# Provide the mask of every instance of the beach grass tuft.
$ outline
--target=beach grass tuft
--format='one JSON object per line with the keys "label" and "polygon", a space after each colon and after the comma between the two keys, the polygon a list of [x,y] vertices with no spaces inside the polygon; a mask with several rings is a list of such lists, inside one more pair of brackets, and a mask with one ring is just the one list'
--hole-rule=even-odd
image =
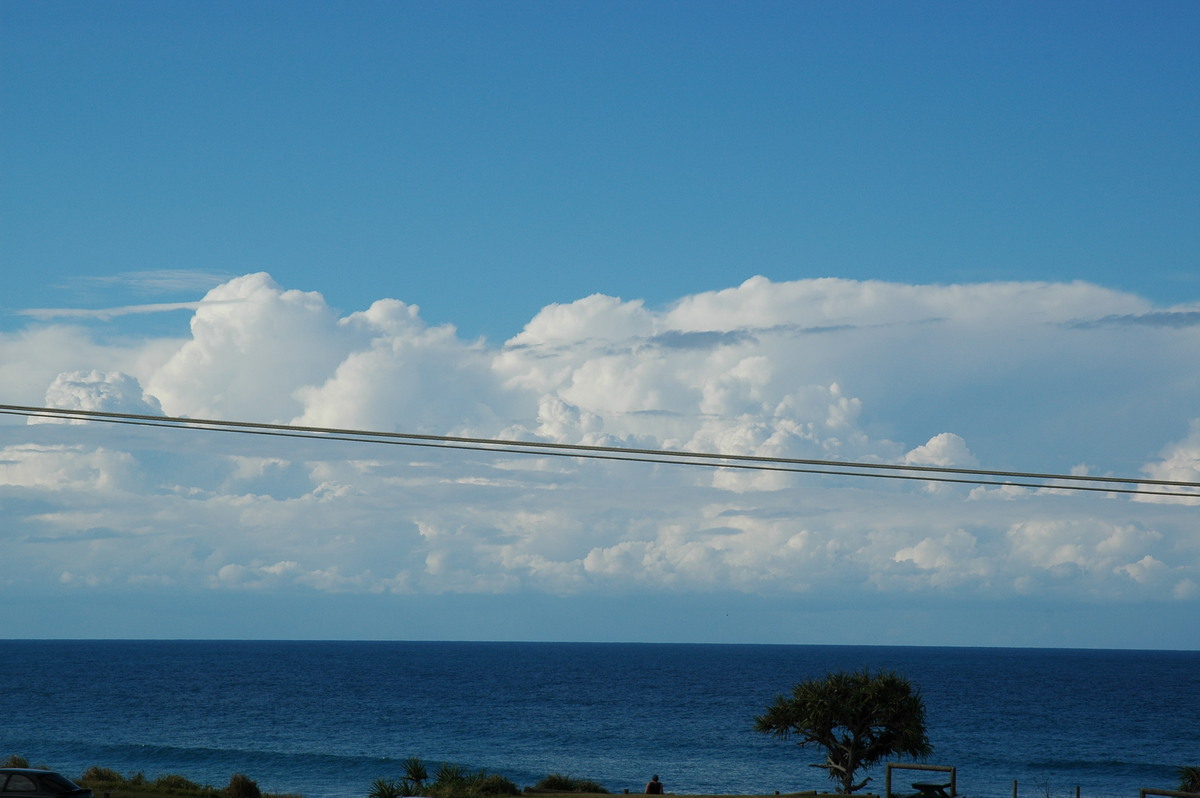
{"label": "beach grass tuft", "polygon": [[558,773],[553,773],[548,775],[536,784],[532,791],[562,793],[606,794],[610,792],[595,781],[580,779]]}

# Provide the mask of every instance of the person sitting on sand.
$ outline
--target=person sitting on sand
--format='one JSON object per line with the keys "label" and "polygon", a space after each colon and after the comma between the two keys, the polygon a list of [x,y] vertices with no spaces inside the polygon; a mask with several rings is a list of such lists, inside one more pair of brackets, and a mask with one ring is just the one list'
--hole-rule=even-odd
{"label": "person sitting on sand", "polygon": [[664,793],[663,785],[660,781],[658,775],[653,775],[651,780],[647,784],[645,790],[645,794],[653,794],[660,795]]}

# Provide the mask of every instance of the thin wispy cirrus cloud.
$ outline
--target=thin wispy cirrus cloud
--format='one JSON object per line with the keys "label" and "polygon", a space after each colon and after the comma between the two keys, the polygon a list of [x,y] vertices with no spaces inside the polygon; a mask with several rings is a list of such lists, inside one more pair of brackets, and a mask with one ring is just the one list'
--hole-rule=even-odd
{"label": "thin wispy cirrus cloud", "polygon": [[189,269],[149,269],[127,271],[114,274],[88,275],[76,275],[53,286],[59,290],[71,294],[103,293],[112,290],[119,290],[135,294],[160,296],[165,293],[186,292],[192,294],[198,291],[205,291],[238,275],[222,271],[208,271]]}
{"label": "thin wispy cirrus cloud", "polygon": [[[123,622],[101,613],[104,628],[127,634],[368,636],[553,637],[565,639],[661,639],[663,627],[680,640],[1156,646],[1193,643],[1200,600],[1200,538],[1196,533],[1197,499],[780,473],[90,424],[27,423],[13,418],[0,427],[0,500],[6,555],[0,563],[0,588],[8,603],[35,595],[48,606],[124,607]],[[104,337],[103,325],[35,315],[29,328],[0,334],[8,404],[411,433],[857,462],[1200,480],[1200,389],[1192,374],[1200,356],[1200,328],[1189,324],[1112,324],[1112,319],[1194,315],[1194,307],[1157,307],[1135,295],[1084,282],[921,285],[830,278],[778,282],[759,277],[656,307],[600,293],[545,307],[507,342],[463,338],[451,324],[427,324],[417,304],[385,297],[350,313],[332,309],[319,291],[284,287],[263,272],[228,279],[193,301],[186,335]],[[50,636],[80,634],[77,624],[49,611],[36,617]],[[309,623],[280,622],[276,602],[305,608]],[[157,620],[140,628],[127,607],[149,603]],[[228,608],[231,617],[195,621],[196,605]],[[10,619],[8,634],[30,628]]]}
{"label": "thin wispy cirrus cloud", "polygon": [[[158,270],[131,271],[113,275],[85,275],[72,277],[68,282],[53,287],[67,295],[89,299],[89,304],[115,293],[160,296],[166,293],[185,293],[193,295],[225,282],[235,276],[227,273],[205,272],[180,269],[162,269]],[[123,316],[152,314],[184,310],[196,310],[200,305],[200,301],[156,302],[104,307],[82,307],[78,306],[18,309],[14,314],[43,321],[57,319],[93,319],[104,321]]]}
{"label": "thin wispy cirrus cloud", "polygon": [[40,320],[49,320],[61,318],[94,319],[105,321],[122,316],[160,313],[181,310],[197,310],[200,306],[200,302],[179,302],[177,303],[155,303],[91,309],[71,308],[35,308],[19,311],[19,315],[26,316]]}

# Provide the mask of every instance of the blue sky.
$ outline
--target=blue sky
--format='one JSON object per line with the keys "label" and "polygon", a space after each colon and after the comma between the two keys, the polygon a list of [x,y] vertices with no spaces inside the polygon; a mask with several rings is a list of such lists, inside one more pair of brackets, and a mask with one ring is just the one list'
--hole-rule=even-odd
{"label": "blue sky", "polygon": [[[0,385],[0,402],[590,443],[1197,480],[1200,333],[1199,9],[1193,3],[288,3],[0,2]],[[649,639],[1179,647],[1200,646],[1200,551],[1193,503],[835,484],[545,465],[545,471],[478,459],[417,465],[403,457],[261,448],[189,453],[114,429],[28,425],[18,418],[1,424],[0,515],[8,552],[0,569],[1,635]]]}

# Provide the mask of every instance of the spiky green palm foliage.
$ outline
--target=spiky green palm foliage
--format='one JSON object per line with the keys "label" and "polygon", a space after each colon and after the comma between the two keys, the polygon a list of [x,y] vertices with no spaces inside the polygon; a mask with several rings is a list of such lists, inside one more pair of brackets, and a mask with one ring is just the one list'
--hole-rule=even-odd
{"label": "spiky green palm foliage", "polygon": [[461,765],[454,763],[443,762],[437,768],[434,779],[435,784],[444,785],[456,785],[464,783],[469,779],[469,772]]}
{"label": "spiky green palm foliage", "polygon": [[395,781],[381,778],[374,781],[368,794],[369,798],[400,798],[411,793],[404,792],[401,785]]}
{"label": "spiky green palm foliage", "polygon": [[405,772],[404,779],[417,791],[421,790],[424,786],[429,777],[428,770],[424,762],[418,757],[409,757],[402,762]]}
{"label": "spiky green palm foliage", "polygon": [[1185,792],[1200,793],[1200,766],[1183,766],[1176,769],[1181,780],[1179,790]]}
{"label": "spiky green palm foliage", "polygon": [[825,763],[811,765],[825,770],[842,793],[850,794],[864,787],[871,778],[855,783],[858,771],[878,764],[887,758],[898,756],[925,758],[933,751],[925,730],[925,712],[920,692],[902,677],[888,670],[872,674],[869,670],[830,673],[823,679],[808,680],[793,686],[791,698],[780,695],[764,714],[755,718],[755,730],[783,739],[797,738],[799,748],[814,745],[825,751]]}

